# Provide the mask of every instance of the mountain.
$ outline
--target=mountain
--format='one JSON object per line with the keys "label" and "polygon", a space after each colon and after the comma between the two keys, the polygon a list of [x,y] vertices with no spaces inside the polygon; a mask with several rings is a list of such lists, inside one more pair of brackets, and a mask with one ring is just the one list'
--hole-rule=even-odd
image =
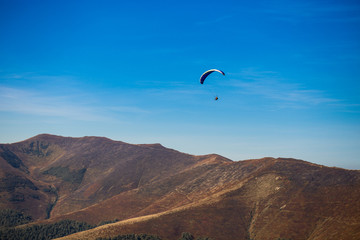
{"label": "mountain", "polygon": [[176,239],[184,232],[189,232],[197,236],[207,236],[218,240],[227,239],[360,239],[360,171],[326,167],[295,159],[269,158],[241,161],[232,161],[216,154],[194,156],[166,148],[159,144],[131,144],[100,137],[71,138],[42,134],[19,143],[9,144],[0,144],[0,209],[9,208],[19,210],[30,215],[39,222],[53,222],[65,219],[84,221],[92,224],[117,219],[118,222],[68,236],[63,239],[93,239],[130,233],[145,233],[158,235],[165,239]]}

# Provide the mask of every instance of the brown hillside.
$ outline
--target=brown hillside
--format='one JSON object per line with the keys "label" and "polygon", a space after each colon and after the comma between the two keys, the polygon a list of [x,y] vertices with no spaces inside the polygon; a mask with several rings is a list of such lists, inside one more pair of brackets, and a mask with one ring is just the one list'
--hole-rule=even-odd
{"label": "brown hillside", "polygon": [[[97,137],[69,138],[47,135],[40,135],[25,141],[14,144],[0,145],[1,179],[2,188],[0,202],[1,206],[21,209],[43,220],[46,216],[46,202],[51,204],[51,218],[46,221],[56,221],[62,219],[72,219],[95,223],[106,220],[120,219],[117,223],[105,225],[91,230],[69,236],[63,239],[91,239],[129,233],[146,233],[159,235],[164,239],[178,239],[182,232],[192,232],[196,237],[207,236],[218,240],[225,239],[353,239],[360,239],[360,172],[321,166],[299,160],[266,158],[262,159],[233,162],[218,155],[194,156],[168,149],[158,144],[134,145]],[[21,192],[25,196],[23,201],[13,202],[9,201],[9,195]],[[13,180],[7,180],[8,173],[26,179],[9,186]],[[29,206],[37,206],[36,210],[31,211]],[[39,194],[38,198],[30,198],[35,194]]]}
{"label": "brown hillside", "polygon": [[[5,207],[21,209],[39,219],[44,218],[50,213],[52,217],[58,216],[84,208],[108,199],[119,194],[130,192],[142,186],[154,183],[182,172],[194,165],[213,164],[231,161],[222,157],[214,155],[199,157],[193,156],[169,149],[157,144],[134,145],[99,137],[72,138],[48,135],[39,135],[25,141],[13,144],[0,144],[0,159],[5,163],[1,165],[2,176],[1,181],[4,186],[1,192],[6,195],[0,203]],[[38,213],[34,214],[28,206],[39,205]],[[24,183],[15,183],[19,178],[21,182],[28,182],[37,186],[35,187],[24,186]],[[10,200],[9,194],[13,196],[24,195],[21,200]],[[28,191],[36,191],[40,197],[35,197],[36,201],[31,200],[31,196],[36,196]],[[8,178],[5,173],[16,177]],[[29,194],[22,193],[25,189]],[[9,184],[14,187],[7,187]]]}
{"label": "brown hillside", "polygon": [[[75,234],[63,239],[94,239],[101,236],[113,236],[118,234],[146,232],[156,234],[166,239],[176,239],[183,232],[190,232],[198,236],[209,236],[216,239],[276,239],[281,238],[294,239],[360,239],[360,204],[358,200],[360,196],[360,176],[358,171],[351,171],[340,169],[323,167],[296,160],[286,159],[264,159],[230,164],[235,172],[242,173],[252,165],[264,165],[253,171],[251,175],[243,174],[236,184],[229,185],[221,190],[193,203],[158,214],[135,218],[104,226],[81,233]],[[186,194],[191,197],[191,190]]]}

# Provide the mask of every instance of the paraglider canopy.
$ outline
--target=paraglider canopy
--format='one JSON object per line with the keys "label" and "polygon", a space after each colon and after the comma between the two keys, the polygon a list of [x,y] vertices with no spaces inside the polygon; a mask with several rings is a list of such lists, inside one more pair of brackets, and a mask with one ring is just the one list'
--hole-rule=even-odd
{"label": "paraglider canopy", "polygon": [[205,80],[208,76],[209,75],[214,72],[218,72],[225,76],[225,73],[223,71],[216,69],[211,69],[207,71],[202,74],[200,78],[200,83],[203,84]]}

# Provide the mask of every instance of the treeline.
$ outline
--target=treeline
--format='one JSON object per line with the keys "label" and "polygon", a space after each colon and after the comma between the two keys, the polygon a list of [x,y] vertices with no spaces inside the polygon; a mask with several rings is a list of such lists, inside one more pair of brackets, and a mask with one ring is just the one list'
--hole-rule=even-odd
{"label": "treeline", "polygon": [[11,209],[3,209],[1,210],[0,211],[0,228],[8,227],[12,227],[28,223],[32,221],[32,220],[31,216],[27,216],[20,212],[15,211]]}
{"label": "treeline", "polygon": [[[87,223],[70,220],[64,220],[54,223],[15,227],[21,225],[26,224],[32,221],[32,218],[21,213],[10,209],[0,210],[0,240],[26,240],[30,239],[35,240],[47,240],[66,236],[78,232],[90,229],[106,224],[117,222],[118,219],[100,222],[98,225],[91,225]],[[128,234],[126,235],[121,235],[110,238],[100,238],[97,240],[161,240],[161,238],[157,236],[145,234]],[[206,237],[195,238],[191,233],[184,232],[178,240],[213,240]]]}
{"label": "treeline", "polygon": [[[140,235],[134,234],[129,234],[125,235],[120,235],[115,237],[109,238],[99,238],[96,240],[161,240],[161,238],[157,236],[150,235],[144,234],[138,234]],[[200,237],[195,239],[195,237],[190,233],[184,232],[179,239],[180,240],[213,240],[213,239],[206,237]]]}
{"label": "treeline", "polygon": [[195,238],[191,233],[185,232],[181,234],[183,235],[178,239],[181,240],[214,240],[214,239],[206,237],[199,237],[195,239]]}
{"label": "treeline", "polygon": [[2,209],[0,212],[0,240],[4,239],[8,240],[17,239],[34,239],[32,240],[40,239],[45,240],[54,238],[61,237],[100,226],[106,224],[113,223],[118,221],[118,219],[100,222],[98,225],[91,225],[87,223],[70,220],[63,220],[55,223],[49,224],[34,225],[30,226],[26,226],[15,228],[16,227],[31,222],[32,220],[31,216],[24,215],[23,213],[10,209]]}
{"label": "treeline", "polygon": [[125,235],[120,235],[115,237],[109,238],[97,238],[97,240],[160,240],[162,239],[157,236],[150,235],[144,234],[129,234]]}
{"label": "treeline", "polygon": [[96,226],[88,224],[84,222],[79,222],[71,220],[64,220],[51,224],[31,225],[33,226],[14,228],[4,228],[0,229],[0,240],[26,240],[30,239],[35,240],[44,240],[62,237],[78,232],[90,229],[96,227]]}

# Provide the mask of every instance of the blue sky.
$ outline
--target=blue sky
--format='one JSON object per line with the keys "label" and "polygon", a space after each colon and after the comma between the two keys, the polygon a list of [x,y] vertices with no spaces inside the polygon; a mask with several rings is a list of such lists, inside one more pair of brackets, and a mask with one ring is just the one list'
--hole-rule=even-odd
{"label": "blue sky", "polygon": [[[34,1],[0,0],[0,143],[10,143],[20,141],[41,133],[75,137],[88,136],[102,136],[131,143],[160,143],[166,147],[196,155],[214,153],[236,160],[266,157],[292,157],[324,165],[355,169],[360,168],[360,2],[344,0],[325,1],[162,1]],[[204,85],[199,84],[199,76],[210,68],[218,68],[226,73],[226,77],[215,73],[209,76]],[[214,101],[214,95],[219,95],[219,101]]]}

